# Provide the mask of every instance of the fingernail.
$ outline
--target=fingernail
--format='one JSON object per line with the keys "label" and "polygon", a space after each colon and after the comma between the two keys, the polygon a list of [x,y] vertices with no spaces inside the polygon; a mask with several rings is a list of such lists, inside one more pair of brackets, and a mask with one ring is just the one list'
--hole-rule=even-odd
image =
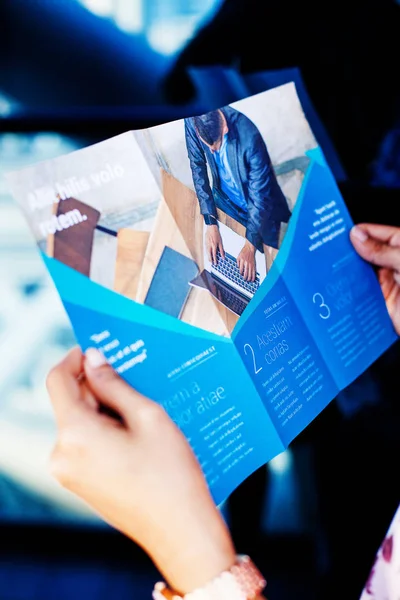
{"label": "fingernail", "polygon": [[365,242],[368,238],[368,236],[365,232],[364,230],[357,226],[354,226],[352,229],[352,234],[355,238],[361,242]]}
{"label": "fingernail", "polygon": [[95,348],[88,348],[85,353],[85,357],[88,364],[91,368],[96,369],[103,365],[107,364],[107,360],[102,352]]}

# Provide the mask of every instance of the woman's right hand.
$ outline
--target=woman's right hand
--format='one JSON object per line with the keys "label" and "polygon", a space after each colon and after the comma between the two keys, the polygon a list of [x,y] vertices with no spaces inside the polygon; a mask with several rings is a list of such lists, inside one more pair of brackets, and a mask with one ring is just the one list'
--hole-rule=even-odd
{"label": "woman's right hand", "polygon": [[356,226],[351,230],[350,237],[353,244],[359,255],[367,261],[379,267],[379,280],[386,303],[388,311],[396,331],[400,336],[400,228],[391,226],[372,224],[361,224]]}

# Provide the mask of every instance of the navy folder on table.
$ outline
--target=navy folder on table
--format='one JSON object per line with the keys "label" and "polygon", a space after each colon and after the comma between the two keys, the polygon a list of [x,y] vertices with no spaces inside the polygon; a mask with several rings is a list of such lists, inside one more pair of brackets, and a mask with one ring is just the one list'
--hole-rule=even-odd
{"label": "navy folder on table", "polygon": [[148,292],[145,300],[145,304],[162,312],[179,319],[189,294],[191,288],[188,283],[198,274],[198,268],[196,264],[193,260],[174,250],[166,246],[163,251],[155,272]]}

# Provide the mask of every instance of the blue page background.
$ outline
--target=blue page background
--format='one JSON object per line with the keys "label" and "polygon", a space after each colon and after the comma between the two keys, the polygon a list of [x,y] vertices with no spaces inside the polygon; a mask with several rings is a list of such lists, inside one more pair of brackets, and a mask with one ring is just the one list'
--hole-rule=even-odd
{"label": "blue page background", "polygon": [[309,153],[312,161],[306,176],[304,191],[292,241],[283,270],[283,277],[296,301],[297,305],[333,376],[339,389],[345,388],[397,339],[375,274],[371,266],[361,259],[354,250],[349,239],[349,233],[353,224],[333,177],[326,164],[322,154],[318,149]]}
{"label": "blue page background", "polygon": [[240,329],[235,337],[235,342],[244,362],[285,446],[316,417],[336,394],[338,390],[322,356],[307,327],[300,312],[281,275],[278,275],[262,300],[249,316],[244,327]]}
{"label": "blue page background", "polygon": [[148,307],[134,302],[93,282],[60,262],[42,255],[55,282],[74,329],[77,339],[83,350],[92,347],[99,347],[125,380],[137,390],[163,405],[187,437],[202,467],[216,503],[221,503],[253,471],[281,452],[284,447],[252,383],[231,339],[221,337],[191,326]]}
{"label": "blue page background", "polygon": [[348,239],[352,222],[333,177],[320,149],[317,148],[307,153],[311,160],[283,244],[267,278],[243,315],[234,331],[233,338],[244,363],[285,445],[289,444],[330,401],[359,375],[397,339],[376,277],[372,268],[357,255]]}

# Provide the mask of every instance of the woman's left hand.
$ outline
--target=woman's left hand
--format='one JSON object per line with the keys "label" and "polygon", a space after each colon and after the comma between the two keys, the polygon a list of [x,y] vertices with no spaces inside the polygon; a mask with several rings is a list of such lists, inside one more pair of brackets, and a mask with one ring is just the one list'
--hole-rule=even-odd
{"label": "woman's left hand", "polygon": [[[97,350],[90,349],[85,359],[79,349],[74,349],[48,376],[48,387],[58,426],[58,440],[51,461],[52,472],[63,486],[80,497],[108,522],[141,545],[154,561],[173,588],[185,593],[202,586],[235,563],[236,556],[229,532],[211,497],[200,467],[186,439],[161,406],[138,393],[120,378]],[[101,405],[117,413],[120,421],[98,411]]]}

